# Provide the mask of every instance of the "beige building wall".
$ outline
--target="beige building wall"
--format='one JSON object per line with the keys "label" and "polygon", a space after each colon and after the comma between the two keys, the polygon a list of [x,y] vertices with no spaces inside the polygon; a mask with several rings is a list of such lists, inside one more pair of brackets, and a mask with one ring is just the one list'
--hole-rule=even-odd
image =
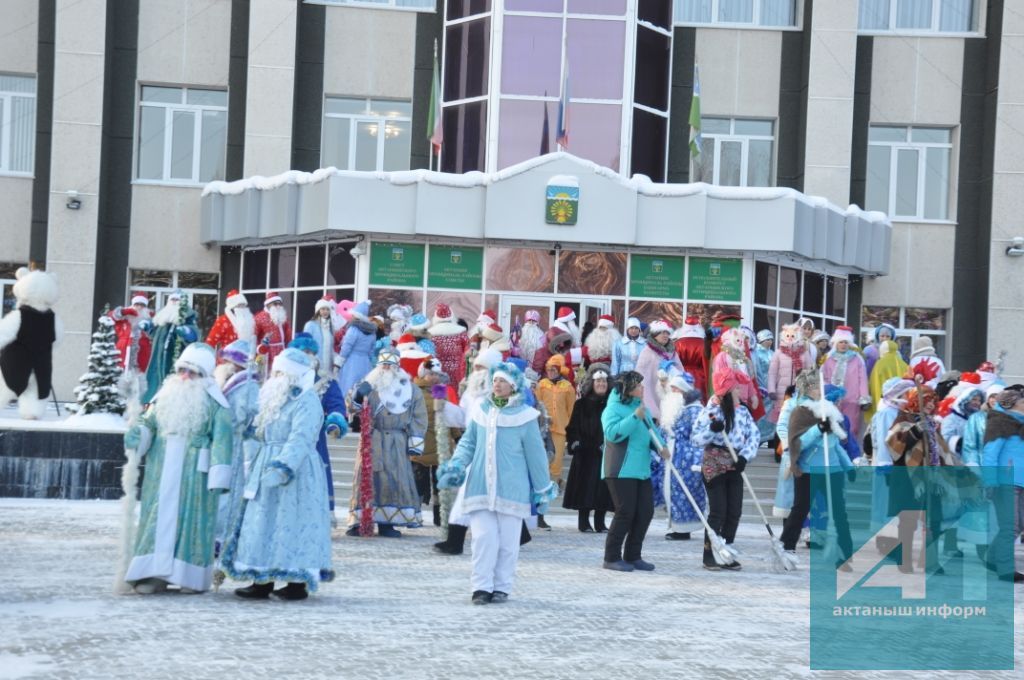
{"label": "beige building wall", "polygon": [[297,10],[297,3],[278,0],[252,0],[250,4],[245,137],[244,176],[263,175],[275,175],[290,169]]}
{"label": "beige building wall", "polygon": [[184,271],[218,272],[220,268],[220,248],[208,248],[200,245],[200,202],[201,188],[135,185],[133,193],[129,258],[130,267]]}
{"label": "beige building wall", "polygon": [[[864,305],[929,307],[951,310],[953,302],[953,278],[959,157],[959,130],[961,109],[964,39],[928,37],[924,38],[876,36],[873,41],[870,124],[938,126],[951,128],[953,144],[949,173],[948,221],[923,223],[894,221],[890,276],[865,281],[863,291]],[[954,319],[947,314],[946,332],[951,335]]]}
{"label": "beige building wall", "polygon": [[[139,83],[227,88],[230,56],[231,0],[148,0],[140,5],[139,30],[138,79]],[[131,268],[148,268],[168,270],[216,272],[220,266],[218,249],[207,249],[199,245],[200,199],[201,187],[135,184],[133,188],[129,264]]]}
{"label": "beige building wall", "polygon": [[[37,75],[38,0],[6,0],[0,4],[0,31],[4,34],[0,42],[0,72],[21,75]],[[0,223],[0,261],[20,263],[28,263],[31,222],[32,178],[0,175],[0,205],[4,211]]]}
{"label": "beige building wall", "polygon": [[29,177],[0,176],[0,207],[3,213],[0,219],[0,261],[27,264],[30,252],[30,241],[32,210],[33,179]]}
{"label": "beige building wall", "polygon": [[816,0],[813,7],[810,46],[807,103],[807,121],[805,151],[804,190],[807,194],[822,196],[839,205],[846,205],[849,199],[850,183],[850,161],[852,149],[853,104],[858,14],[858,3],[851,0]]}
{"label": "beige building wall", "polygon": [[995,362],[1003,352],[1003,376],[1009,384],[1024,382],[1024,346],[1020,340],[1024,335],[1024,257],[1008,257],[1005,252],[1015,237],[1024,237],[1024,97],[1024,13],[1011,11],[1008,3],[1004,9],[995,142],[992,219],[992,235],[989,286],[988,357]]}
{"label": "beige building wall", "polygon": [[701,92],[701,112],[703,116],[762,118],[778,119],[782,32],[774,31],[698,28],[696,32],[695,62],[699,69]]}
{"label": "beige building wall", "polygon": [[[101,155],[106,15],[107,3],[103,0],[56,0],[54,93],[47,257],[47,269],[57,276],[61,293],[56,309],[64,324],[65,334],[60,350],[54,353],[54,388],[59,399],[73,399],[73,388],[86,362],[95,320],[92,315],[97,255],[98,194]],[[69,189],[78,191],[82,204],[80,210],[69,210],[65,206]],[[93,87],[83,87],[83,83],[94,83]]]}
{"label": "beige building wall", "polygon": [[231,9],[231,0],[144,0],[139,6],[139,21],[137,77],[141,83],[227,87],[228,80]]}
{"label": "beige building wall", "polygon": [[411,99],[413,89],[416,12],[328,6],[326,10],[324,84],[325,95],[375,97]]}
{"label": "beige building wall", "polygon": [[38,0],[3,0],[0,4],[0,31],[0,71],[25,75],[34,75],[37,70],[37,49],[39,4]]}

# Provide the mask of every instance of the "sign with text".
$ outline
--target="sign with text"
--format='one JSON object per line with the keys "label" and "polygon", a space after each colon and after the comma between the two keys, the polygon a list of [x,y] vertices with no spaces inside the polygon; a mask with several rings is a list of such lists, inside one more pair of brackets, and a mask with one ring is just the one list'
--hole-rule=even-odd
{"label": "sign with text", "polygon": [[410,286],[419,287],[423,286],[425,251],[425,244],[413,244],[374,242],[371,247],[369,285],[374,286]]}
{"label": "sign with text", "polygon": [[642,255],[635,254],[631,256],[629,296],[643,298],[657,298],[677,300],[681,300],[683,296],[684,264],[685,260],[681,257]]}
{"label": "sign with text", "polygon": [[687,281],[687,298],[691,300],[734,302],[740,302],[742,297],[742,283],[743,261],[739,259],[690,257]]}
{"label": "sign with text", "polygon": [[482,290],[483,249],[479,247],[465,247],[438,245],[431,245],[429,250],[428,273],[428,288],[447,288],[477,290]]}
{"label": "sign with text", "polygon": [[[1001,670],[1014,668],[1013,612],[1014,594],[1014,490],[1010,468],[868,466],[829,475],[812,470],[809,483],[812,506],[810,566],[810,668],[814,670]],[[863,509],[864,499],[870,499],[870,508]]]}

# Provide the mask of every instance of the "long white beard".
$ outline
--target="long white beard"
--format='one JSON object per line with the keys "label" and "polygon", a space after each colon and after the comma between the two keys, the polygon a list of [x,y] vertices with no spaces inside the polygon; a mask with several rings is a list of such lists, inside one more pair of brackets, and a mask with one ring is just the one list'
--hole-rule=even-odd
{"label": "long white beard", "polygon": [[543,344],[545,335],[543,331],[534,323],[528,323],[523,326],[519,343],[521,356],[528,361],[532,362],[534,354]]}
{"label": "long white beard", "polygon": [[228,318],[238,338],[245,340],[249,340],[255,336],[255,325],[254,316],[251,311],[246,307],[238,307],[234,309],[226,312]]}
{"label": "long white beard", "polygon": [[229,362],[225,362],[216,366],[214,372],[214,378],[217,384],[222,390],[229,379],[239,370],[237,366]]}
{"label": "long white beard", "polygon": [[572,345],[575,347],[581,347],[581,330],[574,320],[570,320],[565,322],[559,321],[557,323],[566,329],[572,337]]}
{"label": "long white beard", "polygon": [[488,391],[488,381],[489,371],[486,369],[474,370],[467,378],[465,394],[469,394],[471,398],[475,399],[480,397]]}
{"label": "long white beard", "polygon": [[399,377],[397,368],[393,368],[389,370],[382,370],[380,367],[376,367],[368,373],[365,379],[376,391],[380,393],[388,391]]}
{"label": "long white beard", "polygon": [[166,378],[155,398],[155,410],[158,426],[163,435],[179,435],[188,437],[200,431],[207,419],[207,408],[205,379],[184,379],[175,373]]}
{"label": "long white beard", "polygon": [[589,334],[585,343],[588,350],[589,356],[592,361],[598,358],[611,357],[614,344],[618,338],[617,332],[599,327],[595,329]]}
{"label": "long white beard", "polygon": [[283,324],[287,321],[287,310],[282,306],[274,306],[267,309],[268,314],[271,320],[274,324],[279,326]]}
{"label": "long white beard", "polygon": [[671,389],[663,396],[660,402],[661,427],[667,432],[671,433],[675,423],[685,407],[685,400],[683,394],[682,394]]}
{"label": "long white beard", "polygon": [[279,417],[282,406],[286,404],[291,394],[291,389],[294,385],[294,381],[287,375],[277,375],[268,379],[260,389],[258,401],[259,411],[255,419],[255,423],[258,435],[263,435],[267,426]]}
{"label": "long white beard", "polygon": [[160,311],[155,314],[153,320],[154,326],[159,326],[178,322],[179,310],[180,303],[167,303]]}

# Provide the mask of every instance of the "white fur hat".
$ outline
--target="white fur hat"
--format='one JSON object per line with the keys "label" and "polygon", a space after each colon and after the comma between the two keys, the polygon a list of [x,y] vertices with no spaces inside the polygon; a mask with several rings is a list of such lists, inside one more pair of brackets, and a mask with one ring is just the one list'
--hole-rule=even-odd
{"label": "white fur hat", "polygon": [[635,317],[629,317],[627,320],[626,327],[627,331],[630,328],[641,328],[641,323],[639,319]]}
{"label": "white fur hat", "polygon": [[502,362],[502,354],[496,350],[488,348],[480,352],[473,361],[473,365],[489,369]]}
{"label": "white fur hat", "polygon": [[326,308],[333,311],[336,307],[336,302],[332,294],[326,294],[315,303],[314,310],[315,313],[319,312],[321,309]]}
{"label": "white fur hat", "polygon": [[597,327],[613,328],[615,325],[615,319],[610,315],[606,314],[600,316],[597,323]]}
{"label": "white fur hat", "polygon": [[134,293],[130,300],[130,305],[134,306],[137,304],[149,307],[148,306],[149,302],[148,298],[145,294],[139,293]]}
{"label": "white fur hat", "polygon": [[673,329],[670,323],[663,319],[659,319],[652,322],[649,327],[649,335],[653,336],[663,332],[672,333]]}
{"label": "white fur hat", "polygon": [[701,325],[699,317],[691,315],[686,317],[678,335],[681,338],[691,338],[704,339],[706,334],[703,326]]}
{"label": "white fur hat", "polygon": [[216,355],[214,349],[210,346],[204,343],[194,342],[186,347],[174,364],[175,369],[186,368],[198,372],[204,377],[208,377],[212,376],[216,365]]}
{"label": "white fur hat", "polygon": [[855,340],[852,327],[846,326],[837,326],[830,340],[830,345],[834,346],[841,341],[845,341],[849,344],[855,344]]}
{"label": "white fur hat", "polygon": [[231,310],[237,307],[248,304],[244,295],[240,294],[238,290],[232,289],[226,297],[225,304],[226,310]]}

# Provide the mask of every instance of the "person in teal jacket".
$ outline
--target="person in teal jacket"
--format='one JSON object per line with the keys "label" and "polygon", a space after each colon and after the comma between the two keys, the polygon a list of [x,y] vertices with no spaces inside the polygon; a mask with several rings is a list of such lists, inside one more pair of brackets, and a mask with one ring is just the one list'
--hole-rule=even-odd
{"label": "person in teal jacket", "polygon": [[[785,521],[781,538],[785,550],[794,552],[805,520],[810,510],[812,500],[810,475],[830,473],[831,506],[828,510],[834,519],[844,563],[853,554],[852,541],[844,498],[846,475],[852,481],[855,475],[854,466],[846,449],[847,433],[843,427],[843,415],[832,401],[822,400],[818,372],[808,368],[797,375],[797,388],[800,399],[790,418],[788,426],[789,447],[794,485],[794,500],[792,509]],[[847,571],[851,568],[844,564],[842,568]]]}
{"label": "person in teal jacket", "polygon": [[472,537],[473,569],[471,579],[473,604],[505,603],[512,588],[519,551],[522,521],[531,515],[531,504],[535,504],[538,514],[544,514],[550,501],[557,497],[559,487],[549,479],[547,454],[537,422],[539,412],[523,403],[527,389],[525,377],[513,363],[500,362],[490,369],[491,393],[471,415],[471,419],[451,459],[438,467],[437,484],[441,489],[465,486],[460,513],[468,516]]}
{"label": "person in teal jacket", "polygon": [[651,447],[656,447],[662,458],[669,458],[669,452],[659,436],[643,403],[643,376],[635,371],[625,371],[617,377],[601,419],[605,442],[602,463],[602,477],[608,486],[615,510],[614,517],[606,537],[603,568],[626,572],[635,570],[650,571],[656,567],[641,558],[643,541],[653,516],[653,490],[650,478]]}
{"label": "person in teal jacket", "polygon": [[989,413],[986,423],[982,453],[982,477],[987,487],[1002,487],[1012,483],[1014,496],[1011,510],[1011,502],[995,502],[998,533],[990,549],[992,562],[1002,580],[1024,581],[1024,574],[1014,569],[1013,543],[1024,527],[1022,507],[1024,500],[1024,385],[1013,385],[996,396],[997,403]]}

